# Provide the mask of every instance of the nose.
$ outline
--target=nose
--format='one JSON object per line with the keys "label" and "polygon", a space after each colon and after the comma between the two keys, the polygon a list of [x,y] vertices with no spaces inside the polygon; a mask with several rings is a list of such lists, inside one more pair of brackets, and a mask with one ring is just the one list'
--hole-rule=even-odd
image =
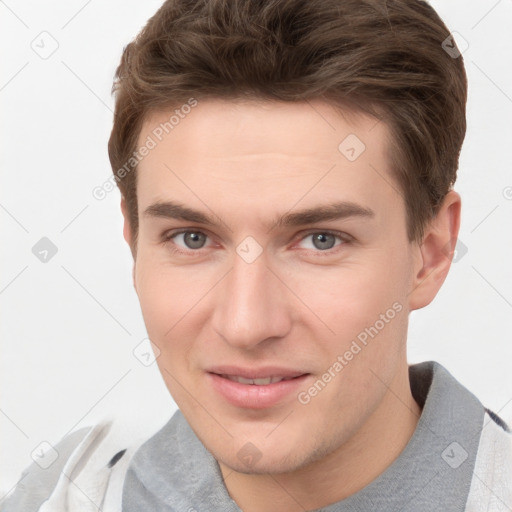
{"label": "nose", "polygon": [[263,255],[249,264],[235,253],[233,267],[216,289],[215,304],[211,320],[213,328],[221,337],[224,341],[233,347],[249,350],[267,340],[280,338],[284,336],[290,331],[292,323],[292,315],[290,309],[293,305],[293,301],[286,297],[286,289],[280,281],[267,265],[266,259]]}

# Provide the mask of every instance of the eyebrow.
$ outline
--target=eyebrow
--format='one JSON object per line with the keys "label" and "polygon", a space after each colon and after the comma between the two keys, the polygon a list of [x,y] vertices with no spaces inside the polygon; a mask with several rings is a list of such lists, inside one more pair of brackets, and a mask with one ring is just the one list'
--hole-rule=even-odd
{"label": "eyebrow", "polygon": [[[270,230],[279,227],[294,227],[326,221],[337,220],[353,217],[374,218],[375,212],[369,208],[352,202],[343,201],[334,203],[310,208],[294,212],[288,212],[277,218],[271,225]],[[175,219],[202,224],[209,226],[214,226],[218,224],[213,217],[202,212],[171,201],[153,203],[143,211],[143,216]]]}

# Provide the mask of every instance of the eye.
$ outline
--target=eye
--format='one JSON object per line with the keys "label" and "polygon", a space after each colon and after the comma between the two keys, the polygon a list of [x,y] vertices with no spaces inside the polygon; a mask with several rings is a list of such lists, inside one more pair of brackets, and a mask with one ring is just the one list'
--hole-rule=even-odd
{"label": "eye", "polygon": [[169,241],[172,240],[174,244],[185,249],[192,250],[200,249],[204,247],[208,238],[207,235],[199,231],[180,231],[182,232],[172,233],[165,236],[165,241]]}
{"label": "eye", "polygon": [[342,244],[346,242],[348,237],[341,234],[334,233],[330,232],[315,232],[307,235],[301,240],[302,248],[308,249],[312,249],[322,251],[327,251],[332,248]]}

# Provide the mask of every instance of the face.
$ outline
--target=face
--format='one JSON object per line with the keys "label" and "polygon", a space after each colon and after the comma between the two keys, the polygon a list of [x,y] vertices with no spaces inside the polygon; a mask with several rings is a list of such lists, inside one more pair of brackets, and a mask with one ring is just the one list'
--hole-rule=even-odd
{"label": "face", "polygon": [[298,470],[340,448],[362,430],[382,407],[388,387],[406,367],[405,344],[416,246],[407,241],[405,204],[387,166],[388,129],[384,123],[364,115],[342,114],[322,101],[300,103],[201,101],[158,141],[154,130],[171,118],[172,110],[147,117],[139,138],[140,147],[151,137],[157,142],[138,166],[139,229],[134,279],[149,337],[161,352],[156,361],[169,391],[198,437],[222,464],[239,472],[276,473]]}

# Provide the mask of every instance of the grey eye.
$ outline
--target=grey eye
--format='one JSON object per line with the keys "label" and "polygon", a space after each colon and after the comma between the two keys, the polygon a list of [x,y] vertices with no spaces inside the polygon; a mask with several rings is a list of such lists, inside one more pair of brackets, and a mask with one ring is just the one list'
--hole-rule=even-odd
{"label": "grey eye", "polygon": [[342,235],[334,233],[327,231],[318,231],[307,235],[299,242],[303,249],[314,250],[318,252],[326,251],[331,249],[336,246],[343,244],[346,242]]}
{"label": "grey eye", "polygon": [[183,241],[186,247],[190,249],[197,249],[201,248],[205,245],[207,237],[204,233],[198,232],[188,231],[183,233],[176,235],[176,239],[177,238],[183,237]]}
{"label": "grey eye", "polygon": [[313,246],[318,249],[323,250],[330,249],[335,246],[337,236],[327,233],[316,233],[311,235],[312,237]]}

